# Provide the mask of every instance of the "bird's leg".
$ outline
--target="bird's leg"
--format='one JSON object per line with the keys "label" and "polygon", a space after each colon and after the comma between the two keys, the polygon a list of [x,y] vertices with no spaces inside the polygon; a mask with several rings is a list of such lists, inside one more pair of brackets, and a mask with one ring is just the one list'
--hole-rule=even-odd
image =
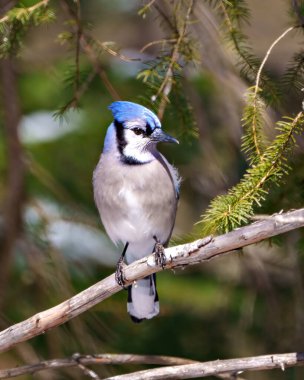
{"label": "bird's leg", "polygon": [[166,257],[164,253],[164,246],[160,243],[159,239],[155,236],[153,236],[153,239],[156,241],[154,249],[155,253],[155,261],[156,265],[161,266],[163,270],[167,262]]}
{"label": "bird's leg", "polygon": [[125,264],[124,262],[124,258],[129,244],[130,243],[126,242],[122,253],[117,263],[115,275],[115,279],[119,286],[120,285],[123,289],[128,289],[124,286],[125,284],[125,277],[123,272],[123,268]]}

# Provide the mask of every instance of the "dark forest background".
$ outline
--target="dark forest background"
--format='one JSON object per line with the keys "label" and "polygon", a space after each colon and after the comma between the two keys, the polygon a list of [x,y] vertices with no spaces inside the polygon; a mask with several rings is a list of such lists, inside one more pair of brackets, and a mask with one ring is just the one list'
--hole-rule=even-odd
{"label": "dark forest background", "polygon": [[[168,38],[168,27],[160,9],[168,15],[180,1],[157,2],[147,10],[141,1],[91,0],[79,2],[79,17],[83,30],[95,39],[86,41],[93,49],[93,57],[83,44],[78,64],[75,60],[76,43],[72,35],[77,29],[77,2],[52,1],[48,4],[55,14],[51,23],[35,26],[34,20],[16,43],[18,52],[9,58],[4,53],[1,60],[0,163],[0,328],[5,328],[66,299],[112,273],[120,252],[108,239],[99,220],[92,193],[92,173],[100,155],[106,130],[112,118],[108,105],[118,98],[150,105],[154,88],[143,81],[145,72],[168,49],[164,44],[156,43],[139,52],[146,44]],[[130,321],[126,311],[126,292],[122,291],[73,320],[1,355],[0,366],[6,368],[50,358],[71,356],[75,352],[89,354],[106,352],[172,355],[203,361],[280,352],[303,351],[304,323],[304,244],[302,231],[295,231],[270,241],[255,245],[209,263],[171,272],[166,271],[158,275],[158,286],[161,303],[161,316],[136,326]],[[237,53],[223,32],[216,2],[194,1],[189,37],[193,44],[181,59],[162,121],[165,130],[179,139],[181,145],[160,147],[165,155],[178,169],[182,175],[181,195],[173,241],[187,241],[190,235],[203,236],[199,225],[194,226],[215,196],[224,194],[242,178],[248,166],[245,155],[241,152],[242,118],[246,90],[255,81],[241,74]],[[243,2],[249,9],[248,21],[240,24],[254,53],[261,61],[271,44],[288,26],[293,24],[289,0],[250,1]],[[266,199],[254,213],[267,214],[302,207],[304,198],[304,179],[303,140],[300,136],[290,162],[291,172],[280,185],[268,188]],[[304,39],[301,31],[293,31],[275,47],[266,65],[269,78],[278,84],[295,52],[301,51]],[[284,115],[294,116],[302,107],[303,93],[284,88],[281,92],[280,107],[270,103],[265,112],[265,134],[270,140],[275,136],[274,123]],[[303,379],[303,368],[247,374],[245,379]],[[19,379],[81,379],[84,375],[76,368],[57,371],[46,371]],[[94,368],[102,376],[130,371],[136,367],[99,367]],[[0,4],[1,18],[12,7],[20,3],[3,0]],[[38,3],[33,1],[22,1],[23,6],[30,7]],[[96,40],[106,44],[97,46]]]}

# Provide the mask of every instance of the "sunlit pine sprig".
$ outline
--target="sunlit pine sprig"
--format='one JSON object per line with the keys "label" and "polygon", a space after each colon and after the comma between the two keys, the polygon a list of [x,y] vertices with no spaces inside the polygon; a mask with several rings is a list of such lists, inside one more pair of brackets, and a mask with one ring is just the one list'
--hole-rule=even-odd
{"label": "sunlit pine sprig", "polygon": [[262,61],[256,75],[255,86],[249,89],[247,96],[247,100],[242,121],[243,121],[244,133],[242,140],[242,149],[246,154],[249,160],[250,165],[256,164],[260,159],[263,160],[263,153],[266,144],[262,129],[263,125],[264,103],[260,97],[262,80],[262,72],[269,56],[274,48],[288,33],[296,28],[293,26],[288,28],[275,39],[267,51],[265,56]]}
{"label": "sunlit pine sprig", "polygon": [[19,6],[14,8],[7,12],[5,16],[0,19],[0,58],[6,57],[11,54],[17,54],[21,47],[23,42],[23,37],[25,33],[30,27],[48,23],[55,19],[55,15],[53,11],[49,6],[49,0],[43,0],[30,7],[23,7]]}
{"label": "sunlit pine sprig", "polygon": [[255,86],[248,89],[246,96],[246,103],[244,108],[242,120],[242,124],[244,132],[241,141],[242,139],[241,150],[245,153],[248,160],[249,165],[256,164],[261,159],[266,146],[266,139],[263,131],[265,108],[265,104],[264,102],[255,91]]}
{"label": "sunlit pine sprig", "polygon": [[277,123],[278,135],[265,151],[259,163],[248,169],[242,180],[225,195],[217,196],[211,203],[209,207],[203,216],[201,221],[204,233],[227,232],[247,222],[253,214],[255,206],[260,206],[265,199],[270,185],[277,185],[281,184],[284,178],[288,173],[290,168],[288,162],[288,157],[292,151],[296,143],[295,136],[304,132],[304,117],[302,111],[293,119],[287,118]]}

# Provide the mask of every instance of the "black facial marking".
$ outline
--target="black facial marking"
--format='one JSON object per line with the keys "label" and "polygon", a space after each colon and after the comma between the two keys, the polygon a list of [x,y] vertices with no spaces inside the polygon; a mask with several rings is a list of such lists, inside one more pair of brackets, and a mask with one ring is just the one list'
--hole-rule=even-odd
{"label": "black facial marking", "polygon": [[123,123],[121,123],[116,120],[114,120],[114,125],[116,129],[117,144],[119,152],[123,155],[123,151],[127,144],[126,140],[125,140]]}
{"label": "black facial marking", "polygon": [[146,135],[149,136],[151,135],[153,131],[149,123],[146,123]]}
{"label": "black facial marking", "polygon": [[125,156],[122,152],[121,159],[120,157],[121,162],[127,165],[144,165],[145,163],[146,162],[141,162],[134,158],[130,156]]}
{"label": "black facial marking", "polygon": [[117,146],[120,153],[121,154],[120,159],[122,163],[129,165],[141,165],[145,163],[143,163],[135,159],[135,158],[124,155],[124,148],[126,147],[127,143],[124,133],[124,128],[123,123],[121,123],[116,120],[114,120],[114,125],[116,130]]}

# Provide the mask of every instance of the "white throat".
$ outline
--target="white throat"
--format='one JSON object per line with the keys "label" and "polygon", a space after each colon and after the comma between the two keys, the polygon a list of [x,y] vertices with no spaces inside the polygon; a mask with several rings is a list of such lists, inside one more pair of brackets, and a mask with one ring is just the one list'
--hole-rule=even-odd
{"label": "white throat", "polygon": [[148,163],[155,159],[155,157],[152,152],[142,147],[130,144],[127,144],[123,151],[123,156],[128,160],[134,160],[141,164]]}

